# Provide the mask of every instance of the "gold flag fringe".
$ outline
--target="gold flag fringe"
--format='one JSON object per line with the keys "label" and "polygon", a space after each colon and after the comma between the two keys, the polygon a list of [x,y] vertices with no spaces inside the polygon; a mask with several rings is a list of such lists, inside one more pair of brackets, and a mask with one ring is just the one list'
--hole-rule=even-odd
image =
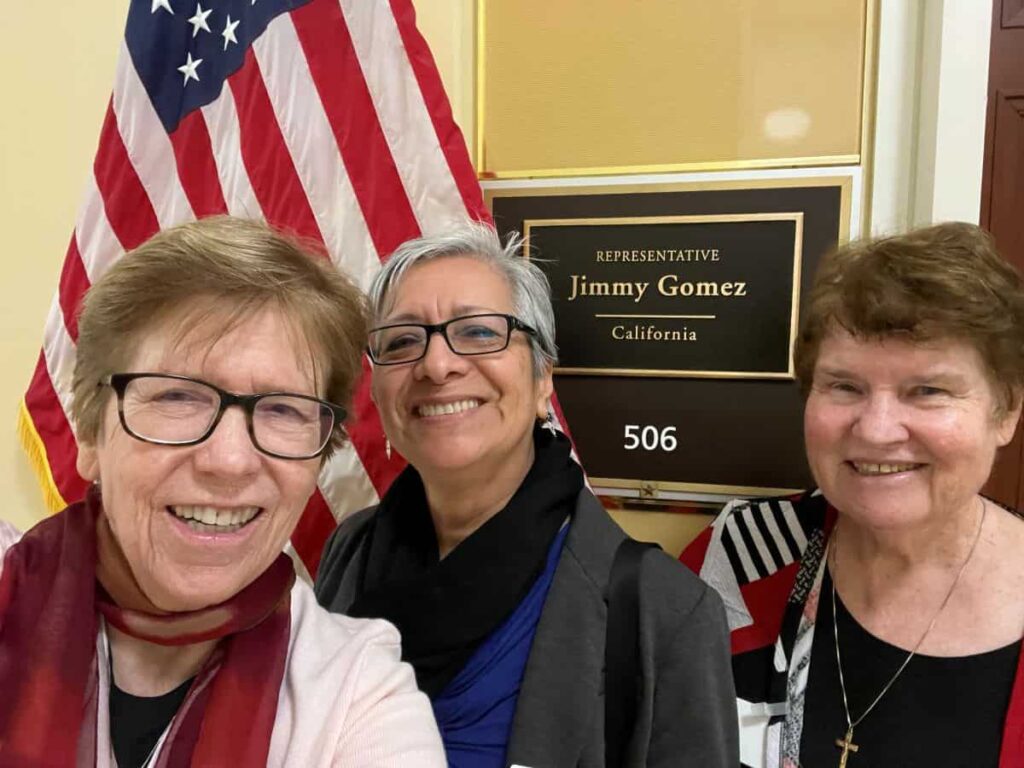
{"label": "gold flag fringe", "polygon": [[51,472],[45,445],[38,433],[28,411],[25,401],[21,400],[19,406],[17,430],[20,443],[33,468],[47,507],[51,513],[55,513],[68,506],[56,486]]}

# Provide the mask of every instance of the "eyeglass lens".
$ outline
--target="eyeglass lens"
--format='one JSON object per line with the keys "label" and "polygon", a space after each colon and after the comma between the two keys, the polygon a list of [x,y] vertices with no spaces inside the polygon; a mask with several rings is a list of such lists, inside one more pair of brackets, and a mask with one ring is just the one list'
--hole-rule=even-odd
{"label": "eyeglass lens", "polygon": [[[216,390],[201,382],[155,376],[132,379],[124,391],[122,410],[126,427],[138,437],[165,443],[187,443],[203,438],[220,411],[220,395]],[[335,417],[329,407],[318,401],[290,395],[268,395],[257,400],[252,415],[252,430],[255,443],[261,450],[287,457],[306,457],[318,453],[330,437]]]}
{"label": "eyeglass lens", "polygon": [[[495,314],[471,316],[454,319],[445,324],[443,331],[450,347],[456,354],[467,355],[483,354],[504,350],[508,346],[509,324],[507,316]],[[370,349],[372,358],[383,365],[416,360],[424,356],[429,337],[428,330],[421,325],[408,324],[391,326],[372,331],[370,335]]]}

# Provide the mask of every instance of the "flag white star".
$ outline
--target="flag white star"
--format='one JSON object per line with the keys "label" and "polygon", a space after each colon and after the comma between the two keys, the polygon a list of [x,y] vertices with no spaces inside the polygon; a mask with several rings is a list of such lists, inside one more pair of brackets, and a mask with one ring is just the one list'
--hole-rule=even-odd
{"label": "flag white star", "polygon": [[212,32],[207,22],[207,18],[213,10],[202,10],[201,3],[197,3],[196,13],[187,21],[193,25],[193,38],[196,37],[201,29],[207,32]]}
{"label": "flag white star", "polygon": [[173,10],[170,4],[170,0],[152,0],[151,9],[151,14],[155,13],[159,8],[164,8],[168,12],[173,15]]}
{"label": "flag white star", "polygon": [[176,70],[184,74],[184,78],[183,85],[187,85],[188,81],[193,78],[198,83],[200,79],[197,73],[197,69],[204,59],[193,59],[190,52],[187,55],[187,62]]}
{"label": "flag white star", "polygon": [[232,43],[238,44],[238,41],[235,35],[235,31],[241,21],[232,21],[230,15],[228,15],[226,25],[222,35],[224,39],[224,50],[227,50],[229,42]]}

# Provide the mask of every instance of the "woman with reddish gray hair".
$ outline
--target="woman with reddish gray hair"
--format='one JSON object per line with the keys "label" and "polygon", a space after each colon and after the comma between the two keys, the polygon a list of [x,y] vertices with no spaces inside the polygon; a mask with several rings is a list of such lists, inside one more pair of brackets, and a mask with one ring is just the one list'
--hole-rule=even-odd
{"label": "woman with reddish gray hair", "polygon": [[996,253],[991,238],[973,224],[948,223],[893,237],[845,245],[823,261],[805,306],[795,356],[797,374],[806,396],[804,430],[808,462],[819,489],[793,498],[732,502],[681,558],[721,593],[728,605],[741,730],[741,761],[750,768],[837,765],[851,768],[941,766],[1024,766],[1024,557],[1024,519],[981,494],[999,451],[1013,439],[1024,391],[1024,289],[1019,274]]}
{"label": "woman with reddish gray hair", "polygon": [[81,315],[73,387],[79,473],[95,483],[86,497],[18,538],[0,530],[0,765],[24,768],[179,766],[444,766],[443,752],[428,700],[416,688],[411,668],[400,662],[399,635],[388,623],[333,616],[321,609],[282,551],[313,491],[322,462],[344,439],[342,421],[360,369],[366,326],[364,299],[356,287],[328,263],[262,224],[223,217],[186,224],[157,235],[113,265],[89,290]]}

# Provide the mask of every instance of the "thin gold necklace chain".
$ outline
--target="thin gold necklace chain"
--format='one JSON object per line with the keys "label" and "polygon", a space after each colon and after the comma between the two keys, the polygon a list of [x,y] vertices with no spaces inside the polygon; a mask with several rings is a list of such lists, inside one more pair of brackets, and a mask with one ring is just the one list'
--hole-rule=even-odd
{"label": "thin gold necklace chain", "polygon": [[987,512],[987,504],[985,498],[981,497],[982,511],[971,547],[959,569],[944,599],[918,641],[897,670],[862,714],[855,721],[851,719],[841,660],[836,605],[835,573],[838,559],[838,526],[833,537],[833,551],[832,555],[833,575],[831,580],[832,592],[832,613],[837,664],[840,685],[842,694],[845,717],[850,731],[858,726],[876,706],[899,677],[911,660],[915,656],[950,600],[978,544]]}

